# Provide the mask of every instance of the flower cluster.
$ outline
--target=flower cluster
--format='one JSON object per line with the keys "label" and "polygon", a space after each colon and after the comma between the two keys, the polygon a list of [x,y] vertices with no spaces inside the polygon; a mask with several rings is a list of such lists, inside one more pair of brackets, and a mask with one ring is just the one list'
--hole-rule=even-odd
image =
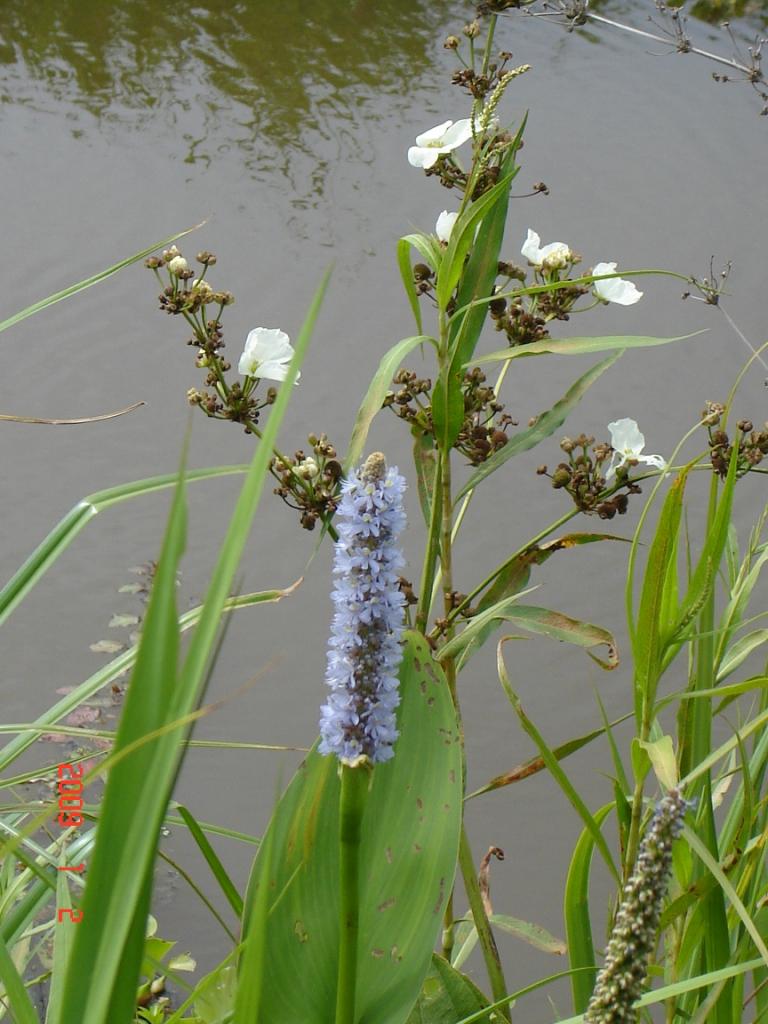
{"label": "flower cluster", "polygon": [[[465,456],[471,465],[478,466],[509,441],[508,428],[518,424],[504,409],[504,405],[498,401],[494,389],[486,384],[486,376],[477,366],[464,373],[461,386],[464,408],[464,419],[453,447]],[[393,384],[398,388],[386,394],[383,405],[392,409],[398,417],[411,423],[415,433],[434,437],[435,432],[431,403],[432,381],[428,378],[419,378],[415,372],[402,367],[393,378]]]}
{"label": "flower cluster", "polygon": [[[628,477],[630,468],[642,462],[662,471],[666,466],[665,460],[659,455],[643,455],[645,440],[634,419],[624,418],[608,424],[612,442],[595,444],[595,438],[582,434],[575,438],[563,438],[560,447],[568,457],[568,462],[561,462],[551,475],[552,485],[569,493],[578,509],[586,513],[596,513],[601,519],[611,519],[617,514],[623,514],[627,511],[629,495],[642,493],[639,486]],[[626,492],[606,497],[605,490],[615,478],[614,486],[626,488]],[[536,472],[540,475],[550,476],[547,466],[540,466]]]}
{"label": "flower cluster", "polygon": [[290,507],[300,512],[299,521],[305,530],[313,530],[318,519],[329,523],[338,505],[340,480],[342,475],[342,467],[338,460],[335,447],[329,443],[327,436],[310,434],[307,440],[313,452],[309,456],[301,449],[297,450],[292,457],[285,455],[275,456],[270,465],[271,470],[279,485],[273,491]]}
{"label": "flower cluster", "polygon": [[403,496],[406,484],[395,467],[387,468],[383,454],[373,453],[358,472],[354,472],[344,481],[337,519],[339,539],[335,547],[334,573],[336,577],[332,598],[335,607],[329,649],[326,680],[331,692],[320,713],[321,754],[335,754],[343,764],[355,765],[366,759],[374,763],[390,760],[397,735],[395,711],[399,703],[398,680],[405,599],[398,586],[397,571],[404,562],[396,542],[404,526]]}
{"label": "flower cluster", "polygon": [[[724,479],[728,473],[734,445],[729,436],[720,426],[725,409],[723,405],[708,401],[702,413],[702,420],[708,428],[711,463],[715,472]],[[739,432],[736,473],[738,479],[761,463],[768,452],[768,421],[761,430],[756,430],[751,420],[743,419],[737,422],[737,428]]]}
{"label": "flower cluster", "polygon": [[639,1020],[639,1011],[633,1007],[642,992],[656,941],[656,935],[672,862],[672,844],[681,832],[684,815],[691,805],[677,790],[671,790],[660,802],[641,845],[634,870],[625,887],[607,948],[604,965],[600,972],[584,1018],[585,1024],[615,1024]]}

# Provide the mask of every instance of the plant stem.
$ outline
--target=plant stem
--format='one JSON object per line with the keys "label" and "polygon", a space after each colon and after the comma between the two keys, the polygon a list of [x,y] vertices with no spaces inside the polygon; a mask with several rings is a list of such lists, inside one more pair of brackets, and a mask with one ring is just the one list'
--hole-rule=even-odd
{"label": "plant stem", "polygon": [[335,1024],[354,1024],[356,987],[359,920],[359,879],[360,871],[359,856],[362,820],[369,786],[369,771],[363,766],[352,767],[345,764],[341,766],[340,814],[339,819],[340,863],[340,896],[339,951]]}
{"label": "plant stem", "polygon": [[[459,862],[470,908],[479,939],[491,985],[494,1002],[503,1000],[508,993],[498,950],[482,899],[473,861],[471,850],[465,827],[462,824],[459,852]],[[509,1006],[505,1005],[496,1011],[507,1021],[511,1021]]]}

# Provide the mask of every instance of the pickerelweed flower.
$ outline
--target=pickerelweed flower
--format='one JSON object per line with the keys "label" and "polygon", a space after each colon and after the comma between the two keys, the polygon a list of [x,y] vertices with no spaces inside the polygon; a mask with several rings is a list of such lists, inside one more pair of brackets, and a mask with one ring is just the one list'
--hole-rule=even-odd
{"label": "pickerelweed flower", "polygon": [[462,119],[455,122],[449,120],[417,136],[416,145],[409,148],[408,153],[408,160],[411,165],[425,169],[431,168],[437,161],[440,155],[448,153],[461,146],[472,137],[471,119]]}
{"label": "pickerelweed flower", "polygon": [[629,418],[622,418],[607,425],[611,435],[611,445],[614,450],[606,476],[606,482],[611,480],[619,468],[630,462],[642,462],[660,469],[666,469],[666,461],[659,455],[645,455],[641,454],[645,446],[645,436],[640,432],[637,422]]}
{"label": "pickerelweed flower", "polygon": [[394,467],[387,468],[383,454],[373,453],[358,472],[352,472],[344,482],[336,520],[339,537],[335,547],[334,566],[335,582],[332,597],[335,608],[330,639],[326,680],[331,692],[320,713],[321,754],[335,754],[342,763],[354,766],[366,758],[374,763],[390,760],[397,735],[395,710],[399,703],[398,670],[402,655],[400,643],[404,620],[404,597],[399,589],[397,571],[404,562],[396,542],[404,526],[403,494],[407,483]]}
{"label": "pickerelweed flower", "polygon": [[459,215],[458,212],[451,212],[444,210],[438,217],[435,230],[439,241],[447,244],[450,238],[454,226]]}
{"label": "pickerelweed flower", "polygon": [[[631,305],[639,301],[644,292],[639,291],[633,282],[619,277],[593,282],[593,290],[596,297],[605,302],[611,302],[623,305]],[[595,265],[592,271],[592,275],[601,275],[615,273],[617,266],[616,262],[602,262]]]}
{"label": "pickerelweed flower", "polygon": [[294,355],[294,350],[290,343],[289,336],[279,329],[258,327],[249,332],[238,366],[238,372],[244,376],[282,381],[287,377],[289,365]]}
{"label": "pickerelweed flower", "polygon": [[552,270],[564,268],[572,260],[573,254],[569,246],[562,242],[553,242],[542,247],[540,236],[529,227],[526,240],[521,249],[521,253],[534,267]]}
{"label": "pickerelweed flower", "polygon": [[626,884],[606,951],[604,966],[598,975],[593,993],[584,1016],[584,1024],[631,1024],[639,1020],[639,1011],[633,1006],[642,993],[656,941],[659,921],[672,863],[672,844],[681,832],[684,815],[692,805],[674,788],[659,803],[639,850],[635,868]]}

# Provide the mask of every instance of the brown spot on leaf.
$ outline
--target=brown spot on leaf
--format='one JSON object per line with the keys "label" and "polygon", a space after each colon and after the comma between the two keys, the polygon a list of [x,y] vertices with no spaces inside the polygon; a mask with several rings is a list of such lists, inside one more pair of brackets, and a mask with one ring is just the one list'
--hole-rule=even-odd
{"label": "brown spot on leaf", "polygon": [[382,912],[388,909],[396,903],[396,897],[389,898],[391,899],[386,900],[377,906],[378,911]]}
{"label": "brown spot on leaf", "polygon": [[441,914],[441,910],[445,892],[445,878],[441,876],[439,884],[439,894],[433,910],[433,914],[437,915]]}
{"label": "brown spot on leaf", "polygon": [[387,863],[391,864],[393,861],[393,859],[391,847],[385,847],[385,856]]}

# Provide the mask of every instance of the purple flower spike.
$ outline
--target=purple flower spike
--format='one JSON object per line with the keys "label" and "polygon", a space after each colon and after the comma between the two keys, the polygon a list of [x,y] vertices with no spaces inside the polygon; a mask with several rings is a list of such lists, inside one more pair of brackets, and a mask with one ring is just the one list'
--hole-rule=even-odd
{"label": "purple flower spike", "polygon": [[330,639],[326,680],[331,692],[321,711],[319,752],[336,755],[343,764],[355,765],[366,759],[374,763],[391,760],[397,735],[395,710],[399,703],[398,669],[402,656],[400,643],[404,620],[404,598],[398,587],[398,570],[404,562],[396,541],[405,524],[403,499],[406,483],[395,467],[387,468],[383,454],[373,453],[358,472],[353,472],[344,482],[337,518],[339,539],[335,545],[334,572],[336,577],[332,598],[335,608]]}

